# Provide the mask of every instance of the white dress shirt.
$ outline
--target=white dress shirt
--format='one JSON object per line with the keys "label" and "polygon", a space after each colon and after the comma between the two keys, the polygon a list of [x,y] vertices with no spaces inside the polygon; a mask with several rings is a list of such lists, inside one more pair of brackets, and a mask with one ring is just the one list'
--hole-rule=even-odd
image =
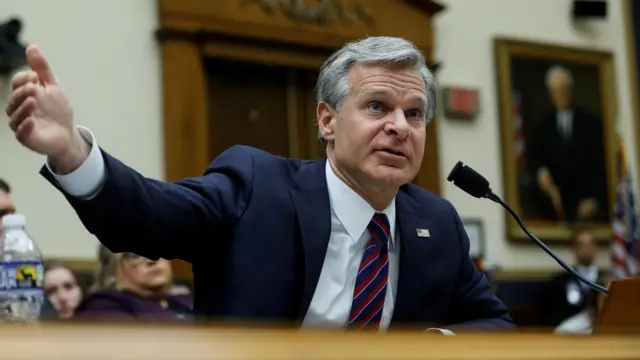
{"label": "white dress shirt", "polygon": [[[368,203],[337,177],[327,161],[326,176],[331,208],[331,232],[327,251],[318,284],[302,326],[304,328],[322,327],[327,328],[344,328],[348,322],[358,268],[362,259],[365,247],[371,236],[367,229],[375,211]],[[104,161],[95,137],[88,128],[78,127],[80,133],[91,146],[90,155],[77,170],[65,175],[56,174],[47,160],[46,166],[66,193],[79,198],[89,199],[99,193],[106,179]],[[389,277],[386,296],[380,326],[380,330],[386,330],[390,323],[393,312],[398,280],[400,241],[396,226],[395,198],[383,212],[389,220],[391,238],[389,244]],[[455,335],[450,330],[431,328],[426,331],[438,331],[447,336]]]}
{"label": "white dress shirt", "polygon": [[[586,266],[580,266],[580,265],[575,267],[577,272],[588,280],[594,283],[598,281],[599,273],[598,267],[596,265]],[[578,283],[585,289],[588,289],[589,286],[581,282]]]}
{"label": "white dress shirt", "polygon": [[[317,286],[321,291],[315,292],[303,323],[303,327],[313,327],[318,326],[334,328],[344,328],[348,323],[358,269],[366,246],[371,237],[367,227],[376,211],[367,202],[335,175],[328,161],[325,170],[331,209],[331,232],[327,251]],[[396,229],[396,211],[394,199],[389,206],[381,212],[385,214],[389,220],[391,237],[388,248],[389,260],[388,282],[384,306],[380,324],[380,330],[388,328],[393,312],[397,286],[399,263],[399,235]]]}
{"label": "white dress shirt", "polygon": [[573,316],[566,319],[554,329],[554,333],[559,334],[583,334],[587,335],[592,333],[592,316],[585,310]]}
{"label": "white dress shirt", "polygon": [[557,113],[557,121],[558,131],[560,135],[566,138],[570,138],[572,134],[573,126],[573,114],[572,110],[559,110]]}

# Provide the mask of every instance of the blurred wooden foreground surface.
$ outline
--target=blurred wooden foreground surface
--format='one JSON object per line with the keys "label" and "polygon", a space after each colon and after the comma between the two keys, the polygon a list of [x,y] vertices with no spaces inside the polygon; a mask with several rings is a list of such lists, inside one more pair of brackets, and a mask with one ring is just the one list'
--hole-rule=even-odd
{"label": "blurred wooden foreground surface", "polygon": [[274,330],[220,329],[180,326],[176,327],[144,325],[77,324],[71,325],[44,324],[36,327],[12,326],[0,326],[0,359],[36,359],[40,360],[59,359],[69,360],[80,359],[223,359],[227,360],[240,359],[322,360],[337,359],[353,360],[456,359],[507,359],[511,360],[548,359],[640,359],[640,336],[556,336],[548,334],[467,334],[451,337],[425,333],[391,333],[387,334],[306,332]]}

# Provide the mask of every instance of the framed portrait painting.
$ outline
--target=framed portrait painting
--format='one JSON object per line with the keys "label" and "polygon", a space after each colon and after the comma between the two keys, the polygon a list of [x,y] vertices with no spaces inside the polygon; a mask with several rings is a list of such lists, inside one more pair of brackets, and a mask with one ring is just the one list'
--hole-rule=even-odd
{"label": "framed portrait painting", "polygon": [[[611,235],[611,220],[615,195],[615,153],[614,130],[616,101],[613,75],[613,58],[612,53],[500,38],[494,41],[501,129],[501,147],[505,194],[505,200],[516,209],[529,229],[543,240],[555,242],[569,241],[572,228],[577,225],[588,225],[600,241],[607,241]],[[510,241],[530,241],[516,223],[507,213],[506,220],[507,231]]]}

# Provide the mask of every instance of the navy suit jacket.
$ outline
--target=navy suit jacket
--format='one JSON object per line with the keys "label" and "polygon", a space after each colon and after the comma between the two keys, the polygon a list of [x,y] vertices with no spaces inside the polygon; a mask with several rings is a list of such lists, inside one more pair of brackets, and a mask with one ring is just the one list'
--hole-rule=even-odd
{"label": "navy suit jacket", "polygon": [[[286,159],[246,146],[234,146],[215,159],[202,176],[169,183],[148,179],[103,151],[107,177],[102,190],[92,200],[81,200],[65,194],[86,228],[113,252],[131,252],[150,258],[182,259],[193,263],[194,279],[194,313],[218,319],[287,323],[295,326],[301,324],[315,292],[329,241],[331,212],[325,173],[326,160],[317,161]],[[400,253],[398,287],[391,327],[468,325],[486,328],[512,328],[513,324],[504,305],[493,293],[487,280],[468,257],[469,242],[458,214],[449,202],[412,184],[401,186],[396,198],[396,211],[402,249]],[[44,167],[40,173],[60,189],[54,178]],[[418,237],[415,229],[429,229],[430,238]]]}

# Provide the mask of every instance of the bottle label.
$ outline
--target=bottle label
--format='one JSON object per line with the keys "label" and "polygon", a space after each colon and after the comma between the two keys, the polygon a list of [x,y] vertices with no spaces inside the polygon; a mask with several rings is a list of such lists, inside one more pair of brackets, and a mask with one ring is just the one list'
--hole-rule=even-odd
{"label": "bottle label", "polygon": [[15,261],[13,262],[0,262],[0,291],[5,292],[9,292],[18,291],[16,292],[42,291],[44,287],[44,264],[40,261]]}
{"label": "bottle label", "polygon": [[23,321],[30,322],[37,321],[44,298],[44,264],[40,261],[14,261],[10,262],[0,262],[0,322],[13,321]]}

